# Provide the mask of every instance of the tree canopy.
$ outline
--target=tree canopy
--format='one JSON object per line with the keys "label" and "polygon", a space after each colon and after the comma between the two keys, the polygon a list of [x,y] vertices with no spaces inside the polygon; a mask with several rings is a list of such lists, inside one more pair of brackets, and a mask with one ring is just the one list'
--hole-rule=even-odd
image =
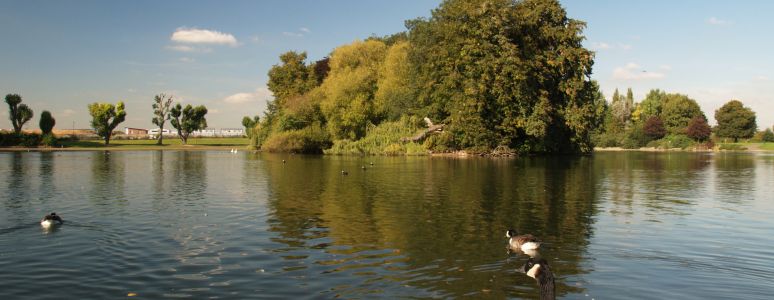
{"label": "tree canopy", "polygon": [[207,113],[207,109],[205,106],[201,105],[194,107],[189,104],[183,108],[179,102],[170,110],[170,121],[173,127],[178,130],[178,135],[183,143],[183,144],[187,144],[188,137],[193,131],[200,130],[207,128],[207,124],[205,116]]}
{"label": "tree canopy", "polygon": [[43,135],[47,135],[51,133],[54,126],[55,126],[56,122],[49,111],[45,110],[41,113],[40,117],[39,126]]}
{"label": "tree canopy", "polygon": [[20,133],[23,126],[27,122],[32,118],[34,114],[32,109],[29,108],[26,104],[22,104],[22,97],[17,94],[9,94],[5,96],[5,101],[9,107],[9,116],[15,133]]}
{"label": "tree canopy", "polygon": [[96,102],[88,105],[89,112],[92,117],[91,124],[97,135],[103,138],[105,142],[105,145],[108,145],[114,129],[125,120],[126,115],[123,102],[119,101],[116,105],[109,103],[98,103]]}
{"label": "tree canopy", "polygon": [[753,136],[757,129],[756,118],[755,114],[750,108],[746,107],[738,100],[731,100],[715,111],[715,118],[717,122],[717,126],[715,129],[716,136],[720,137],[733,138],[736,143],[739,138],[749,138]]}

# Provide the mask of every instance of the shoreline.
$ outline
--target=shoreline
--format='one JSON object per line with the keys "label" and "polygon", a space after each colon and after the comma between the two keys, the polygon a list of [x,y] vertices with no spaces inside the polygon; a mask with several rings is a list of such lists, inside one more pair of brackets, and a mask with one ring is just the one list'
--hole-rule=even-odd
{"label": "shoreline", "polygon": [[[112,145],[100,147],[65,147],[61,148],[51,147],[0,147],[0,152],[52,152],[61,151],[65,152],[72,151],[162,151],[166,150],[175,151],[199,151],[230,150],[235,149],[245,151],[259,152],[262,150],[250,150],[247,145],[164,145],[160,146],[154,145]],[[665,149],[650,147],[646,147],[635,149],[627,149],[619,147],[595,147],[591,153],[600,152],[689,152],[704,153],[727,152],[749,152],[753,153],[766,152],[774,152],[774,150],[758,149],[734,150],[704,149],[700,150],[675,148]],[[448,152],[429,153],[425,156],[434,157],[452,157],[459,158],[480,157],[481,155],[472,154],[464,151]],[[500,156],[492,156],[500,158]]]}

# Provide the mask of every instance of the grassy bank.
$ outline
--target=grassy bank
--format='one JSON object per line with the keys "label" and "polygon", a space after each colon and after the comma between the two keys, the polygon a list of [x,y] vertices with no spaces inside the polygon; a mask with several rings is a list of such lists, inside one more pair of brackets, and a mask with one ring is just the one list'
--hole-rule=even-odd
{"label": "grassy bank", "polygon": [[249,139],[245,138],[193,138],[188,140],[188,145],[183,145],[179,139],[165,139],[163,145],[156,145],[156,140],[111,140],[109,145],[104,145],[104,141],[100,140],[59,141],[59,146],[51,148],[22,148],[18,147],[2,148],[2,150],[8,150],[15,151],[31,149],[32,150],[197,150],[220,149],[228,149],[232,148],[243,149],[249,145]]}

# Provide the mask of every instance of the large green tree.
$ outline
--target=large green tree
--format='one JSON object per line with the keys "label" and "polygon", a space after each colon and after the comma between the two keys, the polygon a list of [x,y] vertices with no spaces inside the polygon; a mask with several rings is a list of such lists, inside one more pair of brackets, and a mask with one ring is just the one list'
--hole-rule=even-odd
{"label": "large green tree", "polygon": [[331,69],[328,77],[320,87],[324,96],[320,105],[322,112],[326,118],[328,131],[335,139],[358,139],[364,137],[368,124],[378,124],[382,116],[377,109],[374,100],[381,67],[387,52],[387,47],[383,42],[374,40],[356,41],[350,44],[339,47],[333,51],[330,60]]}
{"label": "large green tree", "polygon": [[23,126],[27,122],[33,117],[33,110],[29,108],[26,104],[22,104],[22,97],[17,94],[9,94],[5,96],[5,101],[9,107],[9,116],[15,133],[20,133]]}
{"label": "large green tree", "polygon": [[411,47],[409,59],[416,75],[412,81],[418,93],[417,99],[426,115],[448,123],[458,147],[466,148],[489,149],[499,146],[508,146],[524,152],[565,152],[590,151],[592,147],[589,134],[599,119],[595,96],[598,88],[589,78],[593,61],[593,53],[582,46],[584,23],[567,17],[565,11],[556,0],[527,0],[523,1],[499,0],[448,0],[441,3],[429,19],[418,19],[407,22]]}
{"label": "large green tree", "polygon": [[703,113],[700,107],[696,101],[684,95],[678,94],[667,94],[666,99],[662,106],[660,117],[664,122],[664,126],[670,134],[685,134],[687,126],[691,120],[696,117],[706,118]]}
{"label": "large green tree", "polygon": [[156,144],[158,145],[162,145],[163,139],[163,131],[165,123],[169,118],[169,114],[171,109],[171,105],[173,100],[173,96],[162,93],[154,96],[154,101],[152,105],[154,117],[152,119],[152,123],[159,126],[159,133]]}
{"label": "large green tree", "polygon": [[45,110],[41,113],[40,117],[39,126],[43,135],[47,135],[51,133],[54,126],[55,126],[56,122],[49,111]]}
{"label": "large green tree", "polygon": [[201,105],[194,107],[189,104],[183,108],[179,102],[170,110],[170,121],[173,127],[178,130],[178,135],[183,143],[183,144],[187,144],[188,137],[193,131],[200,130],[207,128],[207,124],[205,116],[207,113],[207,109],[205,106]]}
{"label": "large green tree", "polygon": [[715,132],[718,137],[733,138],[735,143],[740,138],[749,138],[753,136],[757,130],[756,117],[755,113],[749,107],[744,107],[741,101],[737,100],[731,100],[715,111],[715,118],[717,122],[717,127],[715,128]]}
{"label": "large green tree", "polygon": [[124,103],[120,101],[115,105],[108,103],[92,103],[88,105],[89,112],[92,117],[91,124],[97,135],[103,138],[105,142],[105,145],[108,145],[114,129],[125,120],[126,115]]}

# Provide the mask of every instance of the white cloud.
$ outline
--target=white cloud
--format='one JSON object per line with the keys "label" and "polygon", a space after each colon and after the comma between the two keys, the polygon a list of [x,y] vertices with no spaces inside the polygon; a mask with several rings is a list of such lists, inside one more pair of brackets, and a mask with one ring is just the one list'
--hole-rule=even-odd
{"label": "white cloud", "polygon": [[59,116],[64,117],[69,117],[75,114],[76,112],[75,110],[71,109],[65,109],[59,113]]}
{"label": "white cloud", "polygon": [[220,110],[212,108],[208,108],[207,111],[210,114],[216,114],[220,113]]}
{"label": "white cloud", "polygon": [[255,102],[272,100],[273,96],[271,92],[265,87],[258,87],[254,92],[244,93],[237,93],[224,98],[223,102],[230,104],[241,104]]}
{"label": "white cloud", "polygon": [[180,27],[171,35],[171,40],[178,43],[201,44],[213,44],[228,45],[233,47],[238,46],[238,40],[231,34],[211,30],[192,28],[188,28]]}
{"label": "white cloud", "polygon": [[592,44],[591,48],[594,50],[605,50],[610,49],[610,45],[606,43],[602,42],[596,42]]}
{"label": "white cloud", "polygon": [[667,65],[665,64],[658,67],[661,69],[667,71],[672,70],[672,66],[671,65]]}
{"label": "white cloud", "polygon": [[759,75],[754,78],[754,79],[758,81],[768,81],[771,79],[767,76],[763,75]]}
{"label": "white cloud", "polygon": [[208,53],[212,52],[212,48],[202,47],[196,47],[185,45],[172,45],[164,47],[168,50],[181,52],[190,53]]}
{"label": "white cloud", "polygon": [[180,60],[178,61],[185,63],[191,63],[196,61],[192,58],[188,57],[182,57],[178,59]]}
{"label": "white cloud", "polygon": [[711,25],[721,26],[730,25],[734,23],[728,20],[725,20],[714,17],[709,17],[711,18],[707,19],[707,23]]}
{"label": "white cloud", "polygon": [[628,44],[618,43],[614,45],[604,42],[596,42],[592,43],[590,48],[597,51],[604,50],[611,50],[618,49],[627,51],[633,49],[632,45]]}
{"label": "white cloud", "polygon": [[289,31],[282,32],[283,35],[291,37],[302,37],[306,35],[307,34],[311,33],[311,31],[310,29],[305,27],[301,27],[298,32],[287,32]]}
{"label": "white cloud", "polygon": [[665,74],[660,72],[648,71],[641,68],[638,64],[630,62],[624,66],[615,68],[613,72],[613,79],[624,80],[655,80],[664,78]]}

